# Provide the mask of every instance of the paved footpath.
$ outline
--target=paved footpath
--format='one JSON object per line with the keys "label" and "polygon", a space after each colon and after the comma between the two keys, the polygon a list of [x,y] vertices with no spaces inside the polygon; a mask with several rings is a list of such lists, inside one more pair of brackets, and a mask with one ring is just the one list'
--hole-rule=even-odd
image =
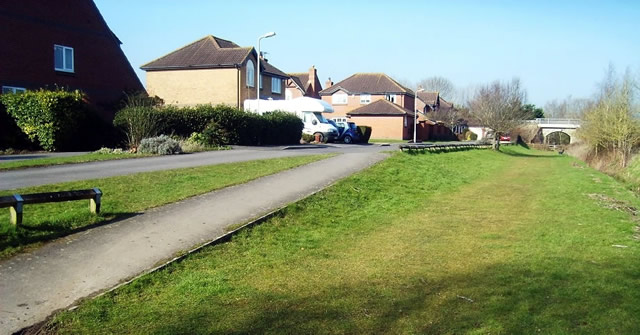
{"label": "paved footpath", "polygon": [[240,185],[231,187],[147,211],[143,214],[59,239],[33,251],[0,262],[0,334],[8,334],[41,321],[56,310],[70,306],[78,299],[110,288],[172,258],[177,253],[215,239],[224,234],[224,228],[232,224],[243,223],[307,196],[342,178],[367,167],[385,158],[383,153],[370,152],[366,153],[347,153]]}
{"label": "paved footpath", "polygon": [[335,144],[330,146],[311,149],[281,150],[284,147],[238,147],[233,150],[213,151],[181,155],[173,155],[154,157],[104,161],[85,163],[60,165],[56,166],[0,171],[0,190],[8,190],[25,187],[55,183],[117,176],[143,172],[164,170],[227,163],[239,162],[263,159],[327,153],[371,153],[392,150],[392,148],[375,145],[347,145]]}

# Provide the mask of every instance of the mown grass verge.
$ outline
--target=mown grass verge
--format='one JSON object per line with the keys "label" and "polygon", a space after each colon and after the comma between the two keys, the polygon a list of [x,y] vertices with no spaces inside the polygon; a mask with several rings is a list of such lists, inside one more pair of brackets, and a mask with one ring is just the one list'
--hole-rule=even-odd
{"label": "mown grass verge", "polygon": [[246,182],[264,176],[327,158],[332,155],[314,155],[243,162],[200,167],[141,173],[131,175],[39,186],[7,191],[0,191],[0,195],[22,194],[92,188],[97,187],[103,191],[102,210],[98,216],[88,213],[88,202],[82,201],[28,205],[24,207],[24,220],[21,226],[14,226],[9,223],[9,210],[5,208],[0,211],[0,259],[12,255],[29,245],[59,237],[102,222],[130,216],[150,208],[170,203],[225,187]]}
{"label": "mown grass verge", "polygon": [[110,160],[127,159],[140,158],[152,156],[147,154],[134,154],[126,153],[118,154],[88,153],[74,156],[62,157],[51,157],[35,158],[23,160],[0,162],[0,171],[5,170],[11,170],[35,167],[40,167],[67,164],[82,163],[90,162]]}
{"label": "mown grass verge", "polygon": [[237,333],[338,334],[350,333],[509,334],[580,334],[607,333],[630,334],[640,332],[640,290],[639,246],[632,233],[637,223],[622,206],[610,206],[609,198],[636,208],[640,202],[622,184],[567,157],[513,147],[502,147],[502,153],[485,150],[466,151],[442,154],[397,154],[383,162],[287,208],[284,214],[236,236],[231,242],[207,248],[156,273],[150,274],[99,298],[85,302],[76,310],[59,313],[46,327],[53,333],[94,333],[183,334]]}

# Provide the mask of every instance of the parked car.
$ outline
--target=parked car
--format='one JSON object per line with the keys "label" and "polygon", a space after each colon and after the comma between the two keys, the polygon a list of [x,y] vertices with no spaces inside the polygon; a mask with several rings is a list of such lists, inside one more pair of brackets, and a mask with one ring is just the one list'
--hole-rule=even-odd
{"label": "parked car", "polygon": [[503,135],[505,136],[500,136],[500,140],[501,142],[506,141],[504,142],[509,142],[511,141],[511,137],[508,135]]}
{"label": "parked car", "polygon": [[357,125],[353,122],[345,122],[339,121],[337,122],[333,120],[328,121],[338,129],[338,136],[337,141],[342,141],[346,144],[356,143],[360,141],[360,138],[357,131]]}

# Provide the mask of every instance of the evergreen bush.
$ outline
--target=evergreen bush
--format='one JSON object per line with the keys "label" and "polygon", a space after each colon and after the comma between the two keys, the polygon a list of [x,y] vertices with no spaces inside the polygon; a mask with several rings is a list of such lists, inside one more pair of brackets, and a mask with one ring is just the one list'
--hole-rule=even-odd
{"label": "evergreen bush", "polygon": [[87,105],[84,100],[84,95],[78,90],[72,91],[58,90],[52,91],[40,89],[36,91],[29,91],[18,94],[4,94],[0,96],[0,100],[5,107],[7,114],[11,116],[16,124],[31,141],[36,142],[45,150],[50,151],[65,149],[72,145],[73,141],[72,137],[77,131],[88,111]]}

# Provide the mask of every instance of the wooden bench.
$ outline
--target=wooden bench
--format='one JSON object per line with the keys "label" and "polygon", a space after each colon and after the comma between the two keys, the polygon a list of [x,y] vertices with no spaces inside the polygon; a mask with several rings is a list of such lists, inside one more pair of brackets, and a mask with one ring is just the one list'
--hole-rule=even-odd
{"label": "wooden bench", "polygon": [[89,208],[92,213],[97,214],[101,211],[100,210],[102,191],[96,187],[92,189],[42,193],[26,194],[15,194],[12,196],[4,196],[0,197],[0,208],[4,208],[9,207],[11,216],[11,224],[18,225],[22,223],[23,213],[23,206],[27,204],[33,204],[70,201],[77,200],[90,199]]}

